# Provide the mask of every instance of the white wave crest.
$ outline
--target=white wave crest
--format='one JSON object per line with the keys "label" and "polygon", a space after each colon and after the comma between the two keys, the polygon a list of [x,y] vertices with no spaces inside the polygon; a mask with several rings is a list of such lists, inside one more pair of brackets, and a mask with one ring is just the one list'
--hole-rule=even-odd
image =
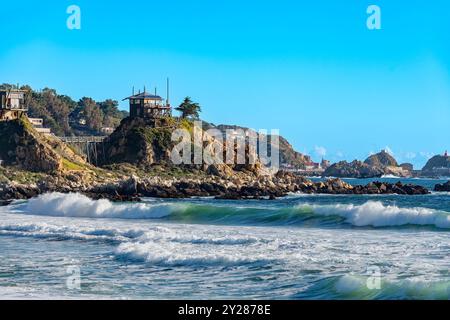
{"label": "white wave crest", "polygon": [[141,219],[152,219],[162,218],[169,215],[176,210],[182,209],[182,205],[172,204],[152,204],[144,203],[122,204],[114,204],[108,200],[103,199],[99,200],[93,200],[81,194],[75,193],[68,194],[56,193],[48,193],[29,200],[23,207],[24,212],[28,214],[61,217],[81,217],[104,218]]}
{"label": "white wave crest", "polygon": [[369,201],[361,205],[347,204],[325,205],[302,205],[299,207],[311,207],[314,213],[319,215],[328,216],[337,215],[346,219],[346,222],[359,227],[365,226],[382,227],[411,225],[430,226],[446,229],[450,228],[450,214],[427,208],[418,207],[412,208],[402,208],[392,205],[385,205],[379,201]]}
{"label": "white wave crest", "polygon": [[382,175],[381,178],[397,179],[404,179],[404,178],[391,174],[385,174],[387,175]]}

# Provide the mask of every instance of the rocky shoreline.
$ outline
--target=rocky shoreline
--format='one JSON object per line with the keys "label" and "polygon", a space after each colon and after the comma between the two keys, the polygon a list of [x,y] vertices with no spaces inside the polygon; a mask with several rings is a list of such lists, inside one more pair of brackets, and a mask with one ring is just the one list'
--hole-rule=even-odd
{"label": "rocky shoreline", "polygon": [[372,182],[366,185],[359,185],[353,186],[338,178],[329,179],[321,182],[314,182],[301,176],[286,172],[279,172],[275,175],[255,177],[253,179],[231,178],[225,179],[218,176],[209,176],[201,178],[180,178],[142,177],[132,176],[125,180],[112,179],[108,181],[94,182],[87,182],[82,179],[78,181],[68,181],[67,177],[59,177],[55,179],[44,180],[34,184],[21,184],[12,182],[6,183],[0,183],[0,205],[8,205],[12,200],[21,199],[29,199],[48,192],[73,193],[78,192],[86,195],[93,199],[108,199],[112,201],[127,201],[131,202],[140,201],[141,197],[170,198],[211,197],[218,199],[273,199],[283,197],[291,193],[318,194],[344,194],[348,195],[379,194],[419,195],[431,193],[425,188],[417,185],[397,183]]}

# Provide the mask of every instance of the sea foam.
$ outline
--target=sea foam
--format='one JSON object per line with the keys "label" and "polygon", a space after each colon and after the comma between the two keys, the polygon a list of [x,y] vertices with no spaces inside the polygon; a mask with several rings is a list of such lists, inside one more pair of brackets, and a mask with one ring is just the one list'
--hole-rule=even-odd
{"label": "sea foam", "polygon": [[126,242],[119,245],[115,250],[115,254],[118,259],[146,263],[152,265],[176,267],[175,266],[205,267],[210,266],[235,266],[251,264],[262,265],[270,263],[272,260],[261,254],[249,256],[242,255],[240,250],[231,250],[222,248],[206,246],[197,246],[177,244],[165,242],[164,243],[152,242]]}

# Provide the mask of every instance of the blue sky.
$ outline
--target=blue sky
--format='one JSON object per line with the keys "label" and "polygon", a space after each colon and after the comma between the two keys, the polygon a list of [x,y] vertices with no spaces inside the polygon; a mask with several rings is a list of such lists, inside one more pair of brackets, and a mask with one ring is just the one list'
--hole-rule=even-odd
{"label": "blue sky", "polygon": [[[333,161],[363,159],[370,153],[388,147],[400,161],[422,166],[430,155],[450,149],[450,3],[444,0],[426,1],[377,0],[365,1],[350,0],[286,1],[199,0],[183,1],[108,1],[104,0],[40,1],[2,2],[2,13],[13,12],[18,14],[4,14],[0,22],[2,37],[0,44],[0,82],[29,84],[36,89],[49,86],[76,99],[88,95],[98,100],[109,98],[120,100],[130,94],[132,86],[152,88],[157,86],[162,95],[165,90],[165,78],[170,77],[172,85],[171,102],[177,105],[187,94],[203,106],[203,118],[214,123],[236,124],[259,129],[278,129],[299,151],[309,153],[318,161],[322,154]],[[381,7],[382,30],[368,30],[366,26],[366,9],[371,3]],[[81,8],[81,30],[69,30],[66,26],[66,8],[73,3]]]}

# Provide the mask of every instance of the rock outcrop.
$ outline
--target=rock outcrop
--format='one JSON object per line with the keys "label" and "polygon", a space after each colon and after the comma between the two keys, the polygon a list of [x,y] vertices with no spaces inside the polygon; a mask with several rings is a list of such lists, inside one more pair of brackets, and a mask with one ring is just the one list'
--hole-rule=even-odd
{"label": "rock outcrop", "polygon": [[409,163],[403,163],[401,164],[400,165],[400,166],[402,169],[411,173],[413,172],[414,168],[413,164]]}
{"label": "rock outcrop", "polygon": [[22,118],[17,120],[0,122],[0,157],[5,165],[16,165],[26,170],[48,172],[56,171],[62,169],[62,158],[47,144],[43,140],[26,119]]}
{"label": "rock outcrop", "polygon": [[436,155],[429,160],[423,168],[422,171],[421,175],[424,176],[431,176],[435,177],[442,176],[450,176],[450,156],[446,155]]}
{"label": "rock outcrop", "polygon": [[357,178],[368,178],[381,177],[385,173],[383,169],[378,167],[371,166],[358,160],[354,160],[353,162],[349,163],[346,161],[342,161],[334,164],[329,167],[324,171],[323,175],[324,177]]}
{"label": "rock outcrop", "polygon": [[368,157],[364,162],[364,163],[370,165],[368,166],[380,167],[378,168],[391,167],[398,167],[398,164],[394,157],[384,150],[383,149],[380,153],[374,154]]}
{"label": "rock outcrop", "polygon": [[[107,165],[121,163],[127,163],[144,168],[148,168],[154,165],[170,167],[174,166],[171,156],[173,150],[177,142],[172,141],[172,133],[179,128],[186,129],[191,136],[191,140],[192,144],[191,151],[195,148],[200,148],[203,152],[203,158],[200,164],[196,164],[194,151],[191,154],[190,163],[175,166],[183,167],[186,170],[196,170],[200,169],[210,174],[223,177],[229,177],[238,173],[243,174],[260,175],[269,174],[257,158],[250,159],[252,154],[256,155],[256,151],[252,151],[248,145],[245,146],[245,158],[242,164],[235,161],[230,164],[211,161],[218,164],[205,164],[205,155],[218,156],[224,163],[226,159],[226,144],[205,132],[199,129],[193,130],[193,124],[187,120],[175,121],[175,119],[171,119],[173,125],[155,128],[151,126],[142,118],[127,118],[122,121],[120,125],[114,133],[110,135],[104,143],[104,153],[100,157],[103,161],[102,165]],[[236,155],[237,150],[235,145],[234,151]],[[215,151],[221,149],[223,153]]]}
{"label": "rock outcrop", "polygon": [[379,168],[383,170],[384,175],[391,175],[399,177],[409,177],[412,175],[413,167],[411,164],[405,164],[399,165],[394,157],[386,151],[382,150],[381,152],[376,154],[372,155],[366,159],[364,163],[365,163],[373,167]]}
{"label": "rock outcrop", "polygon": [[319,182],[313,182],[303,177],[284,172],[280,172],[273,177],[263,176],[256,180],[224,180],[219,178],[209,177],[205,179],[184,179],[178,180],[174,179],[164,180],[157,177],[142,179],[134,177],[113,186],[102,186],[89,192],[96,194],[105,194],[105,197],[119,195],[129,197],[138,197],[181,198],[197,196],[212,196],[222,199],[256,199],[265,198],[272,199],[285,196],[289,193],[296,192],[311,194],[385,194],[418,195],[430,193],[426,188],[415,185],[398,183],[394,184],[378,182],[373,182],[364,186],[360,185],[353,186],[337,178]]}
{"label": "rock outcrop", "polygon": [[337,178],[319,182],[313,182],[303,177],[285,172],[280,172],[273,176],[262,176],[258,179],[241,179],[227,180],[212,176],[201,179],[162,179],[158,177],[144,178],[132,177],[127,180],[110,184],[99,185],[87,191],[86,194],[99,198],[107,198],[115,200],[126,199],[138,199],[142,197],[173,198],[200,197],[212,196],[221,199],[259,199],[263,198],[272,199],[285,196],[289,193],[324,194],[387,194],[418,195],[430,193],[427,189],[420,186],[400,183],[393,184],[378,182],[370,183],[364,186],[360,185],[353,186]]}
{"label": "rock outcrop", "polygon": [[[306,165],[311,162],[311,157],[307,155],[301,153],[294,150],[293,146],[283,136],[279,136],[279,147],[280,165],[286,165],[296,169],[305,169]],[[208,124],[207,128],[214,128],[218,129],[225,135],[227,130],[241,130],[246,131],[250,129],[244,127],[228,125],[221,125],[215,126],[211,124]],[[267,141],[270,142],[271,140],[271,135],[267,135]]]}
{"label": "rock outcrop", "polygon": [[22,169],[34,172],[44,172],[48,173],[74,169],[88,169],[90,166],[78,155],[63,143],[56,138],[42,135],[35,130],[29,122],[26,117],[15,120],[0,122],[0,158],[4,165],[15,166]]}
{"label": "rock outcrop", "polygon": [[392,175],[400,177],[407,177],[412,175],[412,165],[408,164],[398,165],[397,161],[387,152],[383,150],[380,153],[372,155],[363,162],[356,160],[350,163],[343,161],[333,164],[324,171],[323,176],[327,177],[334,176],[332,177],[351,178],[369,178],[380,177],[384,175]]}
{"label": "rock outcrop", "polygon": [[442,184],[438,184],[436,186],[435,184],[434,191],[441,192],[450,192],[450,181],[447,182]]}
{"label": "rock outcrop", "polygon": [[146,123],[144,119],[136,117],[132,118],[123,119],[120,125],[107,139],[104,143],[104,149],[99,157],[103,165],[117,163],[127,163],[144,166],[156,163],[165,163],[169,160],[170,156],[169,152],[173,146],[171,139],[171,132],[173,131],[168,128],[152,128]]}

